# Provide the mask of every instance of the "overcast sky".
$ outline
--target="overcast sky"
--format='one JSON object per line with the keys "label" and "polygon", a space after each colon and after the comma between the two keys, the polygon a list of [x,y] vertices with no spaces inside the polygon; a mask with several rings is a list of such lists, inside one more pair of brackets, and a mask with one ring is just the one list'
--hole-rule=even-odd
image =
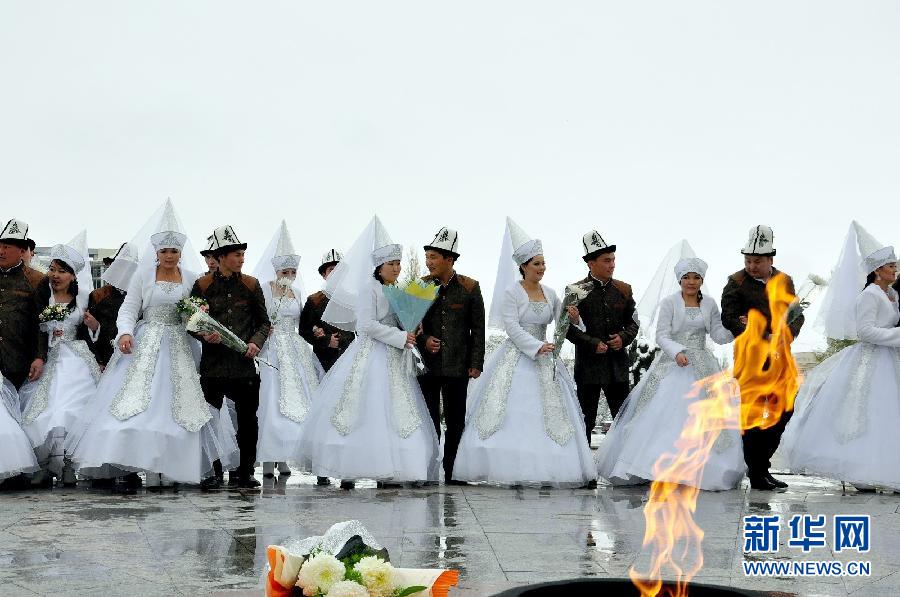
{"label": "overcast sky", "polygon": [[39,245],[66,241],[87,226],[91,246],[112,247],[131,237],[166,197],[171,197],[198,246],[214,227],[229,222],[249,245],[249,272],[283,217],[292,231],[308,286],[316,286],[318,258],[330,247],[348,248],[373,213],[379,213],[396,242],[421,247],[442,224],[460,230],[462,258],[457,269],[481,280],[490,297],[506,214],[543,241],[549,268],[546,281],[558,289],[583,275],[580,235],[593,227],[619,247],[617,277],[633,284],[639,297],[667,249],[683,236],[710,265],[707,284],[718,293],[727,275],[743,266],[739,251],[751,226],[762,222],[774,227],[778,265],[799,280],[809,272],[828,274],[852,217],[885,243],[897,243],[896,212],[900,188],[900,3],[890,1],[666,2],[530,1],[180,2],[8,0],[0,4],[0,217],[25,219]]}

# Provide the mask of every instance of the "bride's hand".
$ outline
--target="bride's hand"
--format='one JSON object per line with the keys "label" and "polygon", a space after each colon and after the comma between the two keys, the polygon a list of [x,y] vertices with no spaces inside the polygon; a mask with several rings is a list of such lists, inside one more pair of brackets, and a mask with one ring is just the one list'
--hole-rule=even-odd
{"label": "bride's hand", "polygon": [[542,347],[539,350],[537,354],[539,355],[546,354],[553,352],[555,349],[555,345],[551,343],[544,343]]}
{"label": "bride's hand", "polygon": [[407,332],[406,337],[406,345],[411,347],[416,345],[416,337],[415,333]]}
{"label": "bride's hand", "polygon": [[675,357],[675,361],[678,366],[683,367],[687,366],[689,363],[687,356],[683,352],[679,352]]}
{"label": "bride's hand", "polygon": [[119,339],[119,348],[122,354],[131,354],[133,349],[133,336],[126,334]]}

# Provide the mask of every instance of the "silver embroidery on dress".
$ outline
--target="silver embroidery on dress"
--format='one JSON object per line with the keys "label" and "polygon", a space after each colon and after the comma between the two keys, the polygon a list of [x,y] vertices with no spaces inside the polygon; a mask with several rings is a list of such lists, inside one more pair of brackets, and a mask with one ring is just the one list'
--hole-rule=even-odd
{"label": "silver embroidery on dress", "polygon": [[84,362],[96,384],[99,380],[101,372],[93,354],[83,340],[75,340],[80,319],[70,317],[65,320],[62,325],[63,335],[57,340],[57,344],[50,348],[47,361],[33,398],[23,416],[23,424],[29,424],[35,421],[46,409],[49,403],[50,392],[60,357],[61,346],[65,346]]}
{"label": "silver embroidery on dress", "polygon": [[846,392],[846,397],[841,403],[840,410],[832,419],[836,437],[840,443],[846,443],[863,435],[868,425],[868,399],[871,391],[874,363],[874,358],[878,349],[876,345],[870,343],[860,342],[854,359],[856,362],[848,381]]}
{"label": "silver embroidery on dress", "polygon": [[303,423],[311,408],[311,401],[303,381],[304,376],[312,390],[318,388],[318,379],[314,367],[309,361],[307,352],[298,340],[298,317],[284,317],[277,320],[271,341],[277,354],[279,366],[278,374],[279,380],[279,408],[282,415],[298,423]]}
{"label": "silver embroidery on dress", "polygon": [[491,377],[487,382],[480,404],[476,413],[475,425],[481,439],[486,439],[500,429],[505,418],[507,403],[515,368],[522,353],[515,346],[510,339],[506,339],[497,350],[503,352]]}
{"label": "silver embroidery on dress", "polygon": [[[710,377],[722,371],[713,354],[706,347],[706,328],[695,328],[675,333],[671,339],[685,347],[683,351],[688,360],[697,381],[707,380],[704,384],[704,391],[708,393]],[[647,380],[640,393],[634,412],[635,417],[643,410],[656,394],[663,379],[678,366],[672,357],[661,350],[647,372]],[[712,448],[718,453],[723,453],[734,445],[735,429],[723,429],[719,434]],[[699,318],[700,308],[685,308],[686,316],[694,321]],[[735,406],[739,396],[736,390],[730,398]]]}
{"label": "silver embroidery on dress", "polygon": [[369,355],[375,341],[369,335],[361,334],[353,341],[359,343],[358,348],[340,398],[331,417],[332,426],[342,435],[347,435],[351,432],[358,413],[363,381],[364,381]]}
{"label": "silver embroidery on dress", "polygon": [[204,398],[186,332],[180,329],[181,318],[174,303],[149,307],[144,310],[144,325],[139,342],[135,344],[134,358],[128,366],[123,384],[110,407],[110,413],[121,421],[146,411],[152,398],[152,385],[159,354],[164,338],[168,340],[172,387],[172,412],[174,420],[186,430],[192,432],[198,431],[212,418]]}

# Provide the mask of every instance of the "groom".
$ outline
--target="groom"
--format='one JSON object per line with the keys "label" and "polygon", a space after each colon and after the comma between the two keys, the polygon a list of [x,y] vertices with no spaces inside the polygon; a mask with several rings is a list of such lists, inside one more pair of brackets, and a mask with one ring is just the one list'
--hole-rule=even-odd
{"label": "groom", "polygon": [[[257,411],[259,404],[260,379],[252,360],[259,352],[269,335],[270,323],[261,287],[257,279],[241,273],[247,244],[240,242],[231,226],[223,226],[213,231],[212,252],[218,264],[218,269],[198,279],[192,289],[191,296],[201,297],[209,302],[209,315],[232,331],[248,345],[247,353],[241,354],[223,345],[219,333],[199,334],[204,344],[199,369],[201,386],[207,402],[220,411],[226,396],[234,402],[237,416],[237,440],[240,456],[237,486],[244,488],[257,488],[261,484],[254,477],[258,431]],[[217,460],[215,464],[216,475],[205,480],[200,486],[205,489],[213,489],[221,485],[223,473],[221,463]]]}
{"label": "groom", "polygon": [[422,322],[422,331],[417,341],[427,372],[418,378],[437,436],[441,436],[441,399],[443,395],[443,412],[447,430],[444,445],[443,464],[446,484],[466,484],[452,479],[453,467],[465,424],[468,381],[479,377],[483,369],[485,349],[485,308],[479,284],[476,280],[457,274],[455,264],[459,257],[458,233],[454,230],[444,227],[439,230],[430,244],[424,246],[426,267],[431,273],[422,280],[439,285],[438,297],[428,310]]}
{"label": "groom", "polygon": [[[759,225],[750,229],[748,242],[741,251],[744,256],[744,268],[729,277],[722,295],[721,306],[721,322],[736,338],[746,330],[747,317],[750,310],[757,310],[767,319],[767,330],[771,331],[771,314],[765,286],[779,271],[773,265],[776,250],[773,245],[773,232],[769,226]],[[777,449],[784,429],[793,414],[792,410],[783,413],[778,423],[766,429],[749,429],[744,432],[743,439],[744,458],[748,468],[748,475],[752,489],[767,490],[778,488],[786,488],[787,484],[773,477],[769,471],[771,458]],[[804,322],[802,312],[788,324],[793,338],[798,335]],[[794,294],[793,282],[788,275],[788,290]]]}
{"label": "groom", "polygon": [[600,394],[604,393],[613,418],[618,413],[630,390],[630,361],[626,350],[638,333],[639,324],[635,314],[636,306],[630,284],[614,279],[616,245],[609,245],[595,229],[583,235],[584,260],[590,275],[576,284],[591,286],[589,294],[578,305],[582,321],[586,327],[586,332],[570,325],[566,338],[576,346],[575,373],[578,399],[584,416],[586,433],[589,445],[596,419]]}

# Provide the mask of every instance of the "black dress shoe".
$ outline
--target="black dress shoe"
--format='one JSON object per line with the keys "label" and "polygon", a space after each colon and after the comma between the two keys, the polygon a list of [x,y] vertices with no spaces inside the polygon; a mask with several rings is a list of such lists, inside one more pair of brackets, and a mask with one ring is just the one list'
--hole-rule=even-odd
{"label": "black dress shoe", "polygon": [[345,490],[351,490],[355,488],[355,482],[351,480],[342,480],[340,484],[340,489]]}
{"label": "black dress shoe", "polygon": [[317,476],[316,486],[326,486],[330,485],[330,481],[328,477]]}
{"label": "black dress shoe", "polygon": [[397,489],[402,488],[402,483],[377,481],[376,486],[377,489]]}
{"label": "black dress shoe", "polygon": [[200,489],[204,491],[219,489],[221,486],[221,484],[218,477],[214,475],[205,479],[201,481],[200,485]]}
{"label": "black dress shoe", "polygon": [[764,490],[766,491],[775,489],[777,486],[770,482],[767,477],[763,476],[754,476],[749,478],[751,488],[757,490]]}
{"label": "black dress shoe", "polygon": [[598,480],[595,479],[588,481],[589,482],[580,488],[584,489],[589,489],[589,490],[598,488],[597,487],[597,481]]}
{"label": "black dress shoe", "polygon": [[260,487],[261,483],[253,476],[243,477],[238,480],[238,488],[256,488]]}
{"label": "black dress shoe", "polygon": [[275,477],[274,473],[268,473],[268,472],[263,474],[263,477],[267,479],[271,479]]}
{"label": "black dress shoe", "polygon": [[778,488],[787,488],[788,484],[778,479],[771,475],[771,473],[767,473],[765,477],[767,481],[773,485]]}
{"label": "black dress shoe", "polygon": [[467,486],[469,482],[453,479],[446,481],[445,485],[458,486]]}
{"label": "black dress shoe", "polygon": [[101,479],[90,479],[90,485],[92,489],[106,489],[113,488],[116,484],[115,478],[105,478]]}

